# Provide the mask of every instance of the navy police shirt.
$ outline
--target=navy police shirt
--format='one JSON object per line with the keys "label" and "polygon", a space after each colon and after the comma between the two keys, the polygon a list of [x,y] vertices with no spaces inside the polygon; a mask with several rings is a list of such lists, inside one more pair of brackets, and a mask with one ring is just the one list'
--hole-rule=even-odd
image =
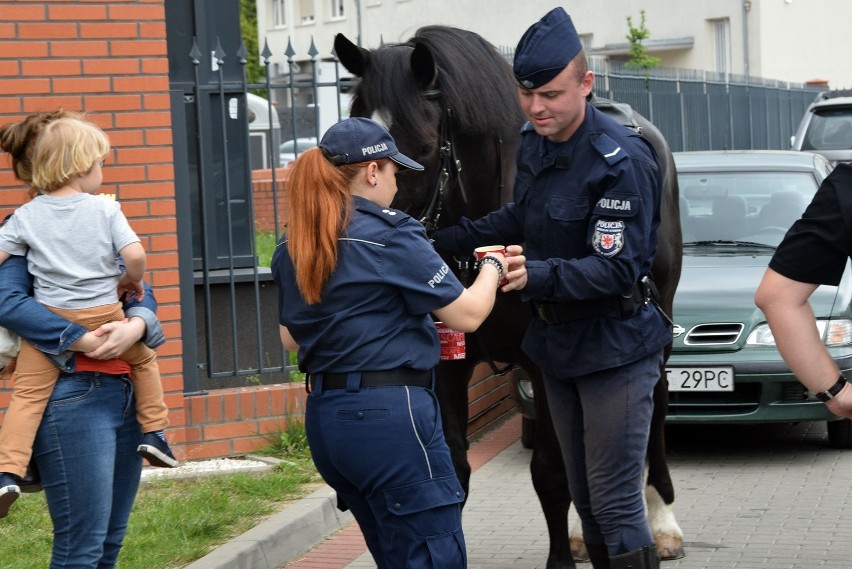
{"label": "navy police shirt", "polygon": [[284,240],[277,247],[272,263],[273,276],[278,287],[279,319],[300,346],[298,356],[301,370],[311,373],[336,373],[356,371],[382,371],[404,366],[427,371],[438,364],[440,349],[437,331],[429,313],[453,302],[462,294],[463,287],[431,245],[421,224],[401,211],[381,207],[356,195],[352,218],[338,243],[338,264],[323,289],[321,302],[310,306],[304,303],[295,281],[294,269]]}
{"label": "navy police shirt", "polygon": [[[435,234],[435,247],[443,254],[463,254],[485,243],[524,243],[529,282],[521,292],[524,300],[543,302],[583,301],[615,296],[629,291],[642,276],[649,274],[657,245],[662,178],[653,149],[634,131],[622,126],[587,103],[584,121],[568,141],[553,144],[526,125],[518,155],[514,202],[475,221],[464,219],[456,226]],[[622,320],[608,315],[550,325],[535,317],[525,335],[523,350],[549,374],[575,376],[630,363],[659,350],[671,341],[671,327],[654,307],[646,307],[633,317]]]}
{"label": "navy police shirt", "polygon": [[852,164],[840,163],[823,182],[801,218],[793,224],[770,261],[769,267],[785,277],[801,282],[816,284],[839,285],[847,261],[852,255]]}

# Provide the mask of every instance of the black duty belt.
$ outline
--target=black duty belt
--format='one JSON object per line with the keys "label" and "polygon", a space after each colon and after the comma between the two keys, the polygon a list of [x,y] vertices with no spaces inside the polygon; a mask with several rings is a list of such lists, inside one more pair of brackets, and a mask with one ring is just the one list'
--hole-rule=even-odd
{"label": "black duty belt", "polygon": [[[428,388],[432,387],[432,370],[416,370],[406,367],[401,367],[396,369],[381,371],[355,372],[360,374],[359,387],[414,386]],[[327,373],[322,375],[322,390],[346,389],[349,373]],[[315,384],[315,378],[313,374],[309,374],[306,379],[306,385],[308,392],[313,392]]]}
{"label": "black duty belt", "polygon": [[546,303],[532,302],[536,315],[548,325],[553,325],[566,322],[603,316],[613,316],[618,314],[618,308],[620,301],[613,297],[609,297],[588,301],[582,301],[555,303]]}
{"label": "black duty belt", "polygon": [[648,304],[651,298],[657,299],[653,283],[648,279],[641,279],[628,294],[589,300],[552,303],[532,302],[535,315],[549,325],[604,316],[611,316],[623,319],[631,317],[640,309]]}

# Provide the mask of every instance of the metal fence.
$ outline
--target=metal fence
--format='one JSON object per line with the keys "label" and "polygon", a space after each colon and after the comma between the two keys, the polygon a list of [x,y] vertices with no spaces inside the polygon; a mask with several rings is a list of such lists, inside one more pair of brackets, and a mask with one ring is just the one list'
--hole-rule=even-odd
{"label": "metal fence", "polygon": [[[267,74],[261,83],[248,83],[245,78],[246,53],[242,45],[230,46],[230,56],[217,39],[214,50],[200,51],[196,39],[186,54],[188,70],[182,82],[172,81],[172,111],[175,134],[175,161],[182,305],[196,308],[183,311],[185,390],[192,391],[283,381],[295,369],[278,341],[276,300],[269,269],[258,264],[259,208],[257,189],[260,169],[270,190],[272,223],[263,229],[276,237],[283,231],[287,207],[277,145],[288,139],[319,137],[327,127],[345,116],[352,83],[332,53],[322,57],[312,43],[308,52],[309,66],[302,57],[298,63],[291,43],[286,50],[287,73],[273,78],[268,45],[259,56]],[[596,76],[596,93],[632,106],[658,126],[674,151],[716,149],[786,149],[804,111],[818,91],[814,88],[751,77],[719,76],[713,73],[656,68],[649,75],[594,57],[589,63]],[[260,122],[248,103],[252,93],[270,101]],[[246,131],[266,139],[255,145]]]}
{"label": "metal fence", "polygon": [[756,149],[789,149],[791,138],[807,107],[819,92],[819,88],[753,77],[726,75],[703,71],[661,68],[652,70],[647,77],[640,71],[625,68],[624,64],[592,58],[589,65],[597,75],[596,92],[609,98],[629,104],[654,123],[664,135],[673,151]]}

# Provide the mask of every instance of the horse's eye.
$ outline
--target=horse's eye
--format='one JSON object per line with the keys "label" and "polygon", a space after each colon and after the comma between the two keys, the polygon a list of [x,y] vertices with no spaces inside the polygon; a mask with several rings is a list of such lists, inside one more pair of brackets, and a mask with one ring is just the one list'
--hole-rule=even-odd
{"label": "horse's eye", "polygon": [[424,144],[421,148],[418,157],[426,157],[431,156],[435,149],[435,144]]}

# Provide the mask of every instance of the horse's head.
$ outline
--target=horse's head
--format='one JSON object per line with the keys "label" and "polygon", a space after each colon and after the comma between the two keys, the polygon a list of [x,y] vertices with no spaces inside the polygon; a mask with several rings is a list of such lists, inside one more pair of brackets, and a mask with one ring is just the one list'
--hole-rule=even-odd
{"label": "horse's head", "polygon": [[[402,152],[425,166],[424,172],[406,172],[398,177],[398,193],[392,205],[415,216],[429,218],[439,206],[442,210],[440,225],[455,223],[461,215],[477,217],[499,206],[503,197],[498,192],[511,189],[515,150],[519,141],[519,130],[522,120],[510,67],[491,44],[472,32],[441,26],[422,27],[407,43],[385,45],[373,51],[358,47],[340,33],[336,36],[334,46],[336,55],[344,67],[359,79],[353,93],[350,115],[369,117],[386,126]],[[427,225],[435,220],[425,219]]]}
{"label": "horse's head", "polygon": [[430,50],[421,44],[399,44],[387,45],[373,51],[357,47],[342,34],[337,34],[334,45],[337,56],[348,71],[360,79],[352,94],[351,116],[370,117],[388,128],[402,153],[424,165],[424,172],[406,172],[398,177],[398,192],[393,206],[418,216],[427,203],[438,177],[438,159],[441,110],[437,85],[437,69]]}

